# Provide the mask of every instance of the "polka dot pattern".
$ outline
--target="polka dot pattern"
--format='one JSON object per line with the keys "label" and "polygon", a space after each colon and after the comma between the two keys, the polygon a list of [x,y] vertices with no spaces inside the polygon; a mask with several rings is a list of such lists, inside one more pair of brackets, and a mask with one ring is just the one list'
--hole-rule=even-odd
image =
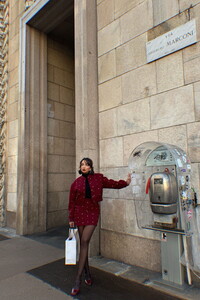
{"label": "polka dot pattern", "polygon": [[77,226],[86,225],[97,225],[99,217],[100,211],[99,205],[97,202],[96,204],[92,203],[91,199],[85,199],[84,204],[79,206],[80,205],[75,206],[74,215],[74,221]]}
{"label": "polka dot pattern", "polygon": [[127,185],[126,181],[122,180],[117,181],[109,179],[101,174],[96,173],[88,175],[88,180],[90,185],[91,193],[91,199],[85,198],[85,177],[81,176],[75,180],[71,186],[70,192],[69,205],[68,210],[69,208],[69,222],[75,222],[76,226],[87,225],[97,225],[99,217],[100,211],[99,203],[102,199],[103,188],[107,188],[120,189],[126,187]]}

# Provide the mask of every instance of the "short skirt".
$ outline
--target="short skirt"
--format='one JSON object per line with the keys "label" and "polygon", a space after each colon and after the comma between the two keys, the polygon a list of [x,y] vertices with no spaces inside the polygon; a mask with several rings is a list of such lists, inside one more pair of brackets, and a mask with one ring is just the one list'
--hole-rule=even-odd
{"label": "short skirt", "polygon": [[97,225],[100,213],[100,207],[98,202],[96,203],[95,203],[90,199],[86,199],[88,198],[84,199],[83,204],[79,205],[75,205],[74,216],[74,222],[76,226],[95,225],[95,226]]}

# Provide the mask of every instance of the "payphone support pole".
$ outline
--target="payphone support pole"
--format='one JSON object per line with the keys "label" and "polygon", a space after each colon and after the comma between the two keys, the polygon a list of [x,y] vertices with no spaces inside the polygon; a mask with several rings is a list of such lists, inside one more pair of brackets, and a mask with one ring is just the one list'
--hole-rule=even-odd
{"label": "payphone support pole", "polygon": [[190,285],[192,285],[191,274],[190,267],[189,269],[188,262],[188,251],[187,246],[186,235],[184,235],[183,238],[183,245],[185,253],[186,265],[187,277],[189,286]]}
{"label": "payphone support pole", "polygon": [[188,263],[188,253],[187,242],[186,240],[187,236],[184,230],[174,229],[173,230],[167,229],[163,230],[162,228],[158,228],[153,226],[144,226],[141,228],[151,230],[163,232],[168,233],[166,232],[178,235],[181,235],[183,239],[183,244],[185,257],[186,263],[186,270],[188,282],[189,285],[192,285],[191,272]]}

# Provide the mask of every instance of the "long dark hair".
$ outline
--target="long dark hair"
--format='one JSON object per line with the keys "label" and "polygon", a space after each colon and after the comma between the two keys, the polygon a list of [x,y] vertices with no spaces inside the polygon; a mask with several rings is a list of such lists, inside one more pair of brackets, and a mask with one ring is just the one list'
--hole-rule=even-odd
{"label": "long dark hair", "polygon": [[94,174],[93,161],[89,158],[85,158],[81,159],[79,167],[79,172],[78,170],[79,174],[82,174],[81,167],[81,163],[84,161],[86,161],[87,165],[91,167],[91,169],[89,173],[92,174]]}

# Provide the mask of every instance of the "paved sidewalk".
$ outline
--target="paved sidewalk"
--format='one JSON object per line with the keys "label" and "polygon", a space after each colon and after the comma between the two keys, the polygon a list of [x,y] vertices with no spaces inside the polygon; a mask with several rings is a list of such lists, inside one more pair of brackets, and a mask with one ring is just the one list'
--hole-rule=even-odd
{"label": "paved sidewalk", "polygon": [[12,231],[0,229],[0,234],[4,237],[10,237],[7,239],[0,239],[0,246],[0,300],[67,300],[72,298],[61,291],[26,273],[29,270],[54,261],[63,258],[63,250],[25,237],[17,236]]}
{"label": "paved sidewalk", "polygon": [[[0,228],[0,300],[52,300],[73,299],[69,294],[71,287],[75,271],[74,267],[70,266],[64,266],[64,241],[66,237],[67,228],[62,227],[48,232],[26,237],[17,236],[14,231],[4,228]],[[200,289],[186,285],[182,289],[164,285],[161,278],[161,274],[133,266],[128,265],[98,256],[90,259],[90,264],[92,267],[97,284],[93,286],[91,290],[84,286],[80,295],[76,299],[94,300],[98,299],[107,300],[107,293],[112,297],[112,293],[116,295],[113,299],[131,300],[134,299],[150,299],[149,296],[155,290],[155,299],[191,299],[195,300],[200,299]],[[134,295],[138,288],[139,298],[124,296],[127,295]],[[141,296],[144,289],[147,296]],[[96,290],[97,296],[93,297]],[[112,284],[114,290],[112,291]]]}
{"label": "paved sidewalk", "polygon": [[159,273],[148,270],[135,266],[128,265],[112,260],[107,259],[102,257],[94,257],[90,259],[90,265],[94,267],[104,271],[104,272],[108,272],[114,275],[131,281],[135,283],[139,283],[145,287],[147,286],[152,288],[156,290],[156,291],[160,291],[165,293],[176,298],[185,299],[200,300],[200,288],[192,286],[188,286],[186,283],[182,288],[176,286],[172,287],[172,284],[168,285],[163,282],[161,274]]}

